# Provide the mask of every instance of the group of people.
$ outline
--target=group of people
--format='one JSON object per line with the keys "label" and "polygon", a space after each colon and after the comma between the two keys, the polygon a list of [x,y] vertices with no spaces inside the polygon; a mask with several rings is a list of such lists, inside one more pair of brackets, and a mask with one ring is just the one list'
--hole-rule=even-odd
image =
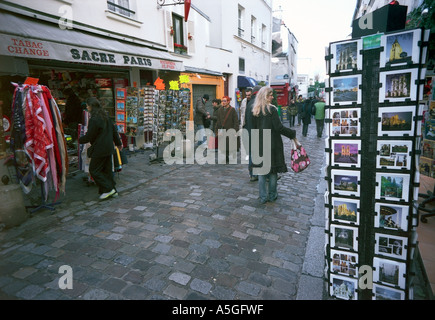
{"label": "group of people", "polygon": [[[220,130],[228,130],[233,129],[238,133],[240,126],[248,132],[249,139],[243,141],[245,149],[249,150],[249,173],[251,181],[258,181],[260,203],[273,202],[278,198],[277,187],[278,173],[284,173],[288,171],[285,161],[283,141],[281,136],[283,135],[290,139],[296,139],[296,131],[286,127],[281,122],[277,107],[272,104],[274,98],[273,89],[267,86],[257,86],[252,89],[247,89],[246,96],[242,103],[240,120],[234,107],[231,106],[231,98],[227,96],[212,101],[213,109],[212,115],[206,111],[206,104],[209,100],[209,96],[205,95],[196,102],[194,120],[197,132],[201,131],[199,144],[206,143],[206,138],[204,131],[208,121],[212,124],[208,125],[217,137]],[[91,175],[99,189],[100,199],[102,200],[118,196],[112,170],[112,159],[115,144],[121,151],[122,144],[115,126],[96,98],[88,98],[86,102],[86,106],[91,115],[88,126],[88,130],[86,134],[78,139],[81,144],[90,143],[92,152],[89,170]],[[261,168],[264,164],[252,163],[251,152],[254,148],[258,148],[258,154],[260,158],[269,156],[270,162],[270,167],[260,175],[253,175],[257,168]],[[251,142],[251,132],[254,128],[259,130],[259,141],[258,145]],[[263,140],[270,136],[270,155],[266,155],[263,149]],[[226,161],[229,162],[229,154],[235,150],[230,150],[228,138],[226,144]],[[266,136],[265,133],[266,129],[271,134]]]}
{"label": "group of people", "polygon": [[[273,202],[278,198],[277,187],[278,173],[284,173],[288,171],[285,161],[283,141],[281,135],[283,135],[291,139],[296,139],[296,131],[288,128],[283,125],[280,119],[277,107],[272,104],[274,98],[273,89],[267,86],[258,86],[246,89],[246,97],[242,102],[240,110],[240,120],[235,109],[230,104],[231,100],[228,96],[224,96],[221,101],[217,100],[213,100],[213,115],[206,111],[205,105],[209,100],[209,96],[205,95],[196,101],[194,122],[195,122],[197,133],[200,137],[198,146],[206,142],[206,137],[203,131],[205,128],[204,123],[208,120],[212,120],[211,129],[217,138],[220,129],[228,130],[233,129],[237,132],[241,128],[247,129],[248,137],[243,143],[246,150],[248,150],[249,164],[249,173],[251,181],[258,181],[260,203]],[[265,130],[270,130],[271,135],[270,148],[270,167],[266,174],[255,175],[255,168],[262,167],[263,164],[257,164],[252,162],[251,152],[253,148],[258,148],[258,154],[260,158],[264,157],[263,142],[265,138]],[[259,141],[258,145],[252,144],[251,131],[255,129],[259,129]],[[229,154],[235,150],[230,150],[229,142],[227,139],[226,144],[226,161],[229,162]]]}
{"label": "group of people", "polygon": [[298,121],[298,126],[303,125],[302,131],[302,135],[306,137],[308,133],[308,129],[311,122],[312,118],[314,118],[316,125],[317,137],[322,137],[324,128],[325,118],[325,103],[324,99],[320,99],[311,97],[304,100],[301,95],[299,95],[297,101],[291,100],[289,108],[289,116],[290,127],[295,126],[295,120],[297,115]]}

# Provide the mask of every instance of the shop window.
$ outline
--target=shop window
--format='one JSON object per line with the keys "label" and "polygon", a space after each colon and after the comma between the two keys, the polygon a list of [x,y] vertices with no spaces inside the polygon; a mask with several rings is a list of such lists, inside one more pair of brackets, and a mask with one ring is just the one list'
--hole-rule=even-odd
{"label": "shop window", "polygon": [[239,58],[239,72],[244,73],[245,71],[245,59],[241,58]]}
{"label": "shop window", "polygon": [[184,37],[183,18],[180,16],[173,14],[172,18],[173,22],[173,29],[172,34],[173,32],[174,48],[174,52],[176,53],[183,54],[187,54],[187,47],[185,46],[184,39]]}
{"label": "shop window", "polygon": [[113,12],[117,13],[130,18],[134,17],[135,13],[134,11],[130,9],[130,5],[129,0],[109,0],[108,2],[107,0],[108,8],[109,10]]}

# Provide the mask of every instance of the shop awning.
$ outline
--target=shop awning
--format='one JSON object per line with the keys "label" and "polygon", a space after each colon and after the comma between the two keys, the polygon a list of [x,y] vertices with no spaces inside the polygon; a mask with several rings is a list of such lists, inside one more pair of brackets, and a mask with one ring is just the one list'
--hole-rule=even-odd
{"label": "shop awning", "polygon": [[248,77],[242,76],[238,76],[238,87],[241,88],[253,87],[257,85],[258,83],[255,79]]}
{"label": "shop awning", "polygon": [[178,71],[184,71],[183,63],[174,59],[172,55],[167,52],[116,40],[84,32],[74,29],[61,29],[58,25],[30,19],[21,16],[0,12],[0,44],[0,55],[37,59],[47,59],[74,62],[118,66],[134,67],[152,69]]}

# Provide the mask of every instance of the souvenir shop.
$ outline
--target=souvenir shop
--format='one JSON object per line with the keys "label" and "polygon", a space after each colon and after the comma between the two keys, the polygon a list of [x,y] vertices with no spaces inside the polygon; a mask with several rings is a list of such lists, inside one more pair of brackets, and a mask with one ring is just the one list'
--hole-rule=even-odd
{"label": "souvenir shop", "polygon": [[[60,179],[66,171],[81,170],[86,171],[86,159],[82,157],[83,151],[73,140],[86,131],[86,121],[89,117],[84,110],[86,98],[93,96],[99,99],[120,130],[125,148],[137,144],[135,140],[142,140],[142,147],[146,136],[152,144],[154,112],[154,83],[160,76],[169,88],[170,81],[179,79],[180,72],[184,69],[182,62],[175,60],[169,53],[141,46],[121,42],[74,30],[61,30],[57,25],[45,24],[0,12],[2,22],[0,40],[2,44],[0,51],[0,117],[2,124],[0,147],[0,161],[10,157],[15,160],[19,157],[11,157],[11,139],[14,133],[14,125],[19,124],[14,117],[12,106],[20,95],[25,97],[34,91],[38,100],[45,103],[46,108],[40,109],[51,114],[50,121],[44,118],[45,125],[52,121],[52,127],[62,131],[62,136],[65,140],[64,153],[61,153],[62,139],[58,136],[57,147],[54,154],[48,154],[44,164],[49,170],[43,180],[40,172],[33,170],[27,175],[28,166],[36,160],[28,157],[30,150],[23,149],[27,156],[18,175],[22,175],[21,186],[24,191],[34,183],[41,184],[41,202],[44,207],[48,192],[53,189],[57,197],[64,189],[64,181]],[[64,118],[68,100],[65,89],[72,89],[79,104],[79,112],[83,125],[79,126],[75,122],[71,126],[65,125]],[[15,181],[15,173],[1,171],[2,177],[7,175],[9,186]],[[50,35],[50,39],[43,40],[41,34]],[[174,118],[167,117],[167,123],[173,123]],[[25,140],[20,147],[28,147]],[[146,130],[150,131],[148,135],[141,134]],[[164,95],[169,100],[173,95]],[[46,92],[48,99],[41,95]],[[104,48],[110,48],[114,51],[108,51]],[[27,128],[24,121],[22,128]],[[25,121],[24,113],[21,120]],[[37,160],[39,155],[35,153]],[[16,143],[15,137],[12,142]]]}

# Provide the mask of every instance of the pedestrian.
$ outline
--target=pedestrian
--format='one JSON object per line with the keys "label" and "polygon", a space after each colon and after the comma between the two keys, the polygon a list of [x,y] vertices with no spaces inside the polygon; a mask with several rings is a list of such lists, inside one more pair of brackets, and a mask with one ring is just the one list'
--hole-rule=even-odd
{"label": "pedestrian", "polygon": [[249,141],[245,142],[245,146],[249,144],[248,158],[249,156],[249,163],[248,167],[250,179],[251,182],[258,181],[258,177],[257,175],[253,175],[252,166],[252,156],[251,154],[252,146],[249,145],[251,142],[252,117],[253,118],[252,112],[255,101],[258,93],[262,87],[263,86],[257,85],[253,88],[252,95],[252,96],[247,105],[247,107],[245,113],[245,123],[244,127],[247,131],[248,140]]}
{"label": "pedestrian", "polygon": [[[212,120],[212,124],[211,129],[213,132],[214,133],[216,132],[217,118],[218,112],[221,107],[222,107],[220,99],[214,99],[212,102],[213,112],[212,117],[211,115],[210,120]],[[214,148],[213,150],[216,152],[218,151],[218,139],[216,135],[213,139],[214,139]],[[213,148],[209,145],[209,149],[211,149]]]}
{"label": "pedestrian", "polygon": [[325,117],[325,104],[324,99],[321,100],[315,103],[315,117],[317,133],[317,137],[321,138],[323,134],[324,125]]}
{"label": "pedestrian", "polygon": [[211,130],[214,132],[216,132],[217,118],[218,110],[222,107],[220,99],[214,99],[212,102],[213,112],[212,116],[210,118],[212,121],[212,126]]}
{"label": "pedestrian", "polygon": [[295,120],[298,113],[297,105],[296,104],[293,98],[292,100],[291,98],[289,108],[288,107],[289,112],[289,125],[290,127],[294,127],[295,125]]}
{"label": "pedestrian", "polygon": [[302,97],[302,95],[299,95],[297,100],[296,103],[297,108],[298,112],[298,126],[300,126],[302,121],[302,117],[304,101]]}
{"label": "pedestrian", "polygon": [[86,134],[79,138],[79,143],[82,144],[90,143],[92,145],[88,149],[88,157],[91,157],[89,168],[89,172],[99,189],[100,200],[104,200],[110,197],[117,197],[118,193],[115,187],[115,182],[113,177],[112,164],[113,155],[115,151],[114,144],[122,151],[122,143],[119,137],[116,127],[110,119],[96,98],[91,97],[87,99],[87,109],[91,116],[88,126],[88,130]]}
{"label": "pedestrian", "polygon": [[[259,145],[253,147],[258,148],[258,153],[260,157],[266,157],[263,153],[263,140],[264,130],[271,130],[270,153],[270,167],[267,174],[263,174],[258,176],[260,203],[264,204],[268,201],[272,202],[276,200],[278,196],[277,189],[278,173],[284,173],[288,171],[284,155],[284,148],[281,134],[291,139],[296,139],[296,131],[285,127],[281,122],[278,113],[277,107],[271,104],[273,97],[273,90],[269,87],[263,87],[258,93],[252,112],[253,116],[252,121],[252,129],[259,129]],[[254,164],[251,166],[255,167],[263,165]]]}
{"label": "pedestrian", "polygon": [[66,88],[63,92],[64,97],[66,98],[64,118],[63,122],[69,130],[67,131],[72,137],[75,142],[76,138],[77,140],[78,124],[82,122],[82,112],[83,114],[82,102],[81,100],[72,88]]}
{"label": "pedestrian", "polygon": [[196,127],[196,136],[198,139],[198,146],[206,142],[206,139],[204,123],[204,119],[208,119],[210,118],[210,114],[206,111],[206,104],[209,100],[209,95],[206,94],[202,96],[204,97],[198,99],[195,106],[195,112],[194,123]]}
{"label": "pedestrian", "polygon": [[243,127],[244,127],[245,121],[245,114],[247,105],[251,99],[252,97],[252,88],[247,88],[245,93],[246,97],[242,100],[240,108],[240,126]]}
{"label": "pedestrian", "polygon": [[[235,108],[230,105],[231,98],[225,95],[222,99],[222,106],[219,110],[217,115],[216,136],[222,135],[222,129],[226,130],[235,129],[236,135],[239,130],[239,120]],[[238,147],[236,142],[236,146],[230,142],[228,137],[226,137],[226,143],[222,143],[219,141],[218,147],[220,151],[225,151],[226,163],[229,163],[229,159],[230,153],[235,158]],[[238,141],[237,136],[235,136],[235,141]]]}
{"label": "pedestrian", "polygon": [[310,123],[311,125],[311,116],[312,118],[311,105],[312,99],[310,96],[310,98],[305,100],[303,104],[302,119],[303,126],[302,131],[302,135],[305,137],[307,137],[308,129]]}

